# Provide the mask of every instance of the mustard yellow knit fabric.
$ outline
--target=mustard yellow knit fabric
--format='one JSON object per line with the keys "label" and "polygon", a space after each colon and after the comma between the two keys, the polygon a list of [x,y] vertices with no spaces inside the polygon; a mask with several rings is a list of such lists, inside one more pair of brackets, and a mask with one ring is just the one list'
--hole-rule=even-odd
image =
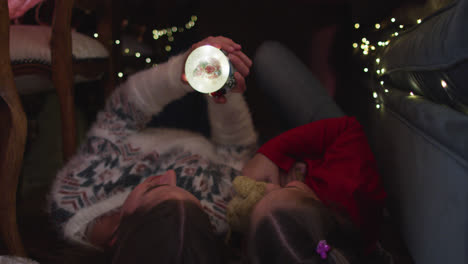
{"label": "mustard yellow knit fabric", "polygon": [[266,183],[264,182],[258,182],[254,180],[244,176],[239,176],[234,179],[233,184],[236,194],[230,202],[227,207],[227,220],[230,226],[231,230],[236,231],[242,232],[247,231],[250,215],[255,204],[265,195]]}

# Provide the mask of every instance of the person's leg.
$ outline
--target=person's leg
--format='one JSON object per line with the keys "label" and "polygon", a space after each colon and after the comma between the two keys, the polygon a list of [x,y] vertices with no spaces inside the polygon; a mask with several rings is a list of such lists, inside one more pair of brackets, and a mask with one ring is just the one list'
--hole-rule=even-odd
{"label": "person's leg", "polygon": [[262,44],[257,50],[254,59],[253,67],[259,87],[266,96],[274,103],[289,127],[296,127],[317,120],[343,116],[344,114],[327,91],[304,64],[288,49],[278,42],[268,41]]}

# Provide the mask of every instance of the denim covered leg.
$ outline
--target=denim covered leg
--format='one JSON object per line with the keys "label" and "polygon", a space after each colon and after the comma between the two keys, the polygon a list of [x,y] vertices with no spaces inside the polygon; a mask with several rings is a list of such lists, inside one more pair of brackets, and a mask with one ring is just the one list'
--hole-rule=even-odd
{"label": "denim covered leg", "polygon": [[278,42],[268,41],[262,44],[257,50],[254,59],[253,67],[259,87],[262,91],[274,104],[281,114],[290,128],[299,126],[317,120],[329,118],[340,117],[344,114],[327,91],[304,64],[288,49]]}

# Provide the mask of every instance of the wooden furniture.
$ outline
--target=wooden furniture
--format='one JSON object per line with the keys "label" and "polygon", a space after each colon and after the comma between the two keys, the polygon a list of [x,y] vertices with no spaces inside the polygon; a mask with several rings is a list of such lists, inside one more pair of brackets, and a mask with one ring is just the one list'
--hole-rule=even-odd
{"label": "wooden furniture", "polygon": [[[119,1],[105,0],[96,1],[86,0],[55,0],[54,12],[52,26],[26,25],[11,25],[10,30],[11,42],[10,54],[14,74],[17,81],[17,87],[20,94],[28,94],[42,92],[36,87],[39,81],[31,81],[24,86],[17,78],[34,76],[52,80],[53,86],[57,93],[60,105],[62,137],[63,160],[67,161],[75,152],[77,143],[76,134],[76,123],[74,99],[74,84],[80,80],[94,80],[99,79],[104,80],[102,86],[106,94],[110,93],[114,86],[114,68],[111,54],[116,54],[116,49],[113,49],[112,37],[118,32],[113,25],[113,11]],[[77,8],[96,12],[97,22],[97,38],[72,31],[71,26],[73,8]]]}
{"label": "wooden furniture", "polygon": [[[21,170],[27,134],[27,119],[19,96],[23,91],[15,78],[26,76],[41,76],[51,80],[59,98],[62,128],[63,156],[65,162],[72,156],[76,148],[76,128],[74,98],[74,85],[77,80],[76,76],[87,79],[100,78],[104,75],[105,82],[104,89],[108,95],[114,86],[114,73],[111,53],[116,54],[117,50],[113,49],[112,36],[119,31],[112,27],[112,12],[116,9],[119,1],[105,0],[96,1],[84,0],[56,0],[54,10],[52,26],[20,25],[10,25],[8,1],[0,1],[0,156],[0,239],[6,244],[9,255],[26,256],[26,252],[22,244],[17,225],[16,216],[16,201],[19,175]],[[97,10],[100,23],[97,27],[98,39],[71,31],[72,11],[74,7],[83,8],[87,10]],[[36,82],[32,81],[23,88],[34,90]]]}
{"label": "wooden furniture", "polygon": [[0,234],[11,255],[26,256],[24,248],[21,241],[16,222],[16,193],[23,157],[25,147],[27,128],[27,120],[18,94],[14,82],[9,53],[9,29],[8,8],[7,1],[0,1],[0,107],[0,207]]}

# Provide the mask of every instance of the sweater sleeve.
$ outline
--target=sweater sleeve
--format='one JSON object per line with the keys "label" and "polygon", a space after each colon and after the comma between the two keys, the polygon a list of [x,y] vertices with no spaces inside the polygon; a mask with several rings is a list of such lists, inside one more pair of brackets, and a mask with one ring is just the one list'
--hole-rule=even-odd
{"label": "sweater sleeve", "polygon": [[144,128],[153,115],[159,114],[166,105],[175,100],[182,97],[193,89],[181,81],[181,76],[185,54],[172,57],[167,63],[139,72],[128,78],[128,80],[115,90],[107,101],[104,109],[98,114],[97,119],[88,134],[88,138],[97,137],[103,137],[113,142],[117,142],[127,136]]}
{"label": "sweater sleeve", "polygon": [[[255,149],[257,146],[257,134],[255,130],[250,112],[247,104],[242,94],[236,93],[228,93],[226,96],[227,102],[224,104],[215,103],[209,96],[206,97],[208,106],[208,114],[210,122],[212,140],[216,145],[229,146],[240,149],[249,150]],[[255,150],[245,152],[245,156],[250,156]],[[256,146],[253,148],[250,146]]]}
{"label": "sweater sleeve", "polygon": [[323,157],[328,148],[339,138],[345,134],[350,122],[348,121],[352,118],[346,117],[319,120],[287,131],[272,139],[263,145],[258,151],[266,156],[282,169],[288,171],[297,160],[304,160],[306,157],[311,158],[319,158]]}

